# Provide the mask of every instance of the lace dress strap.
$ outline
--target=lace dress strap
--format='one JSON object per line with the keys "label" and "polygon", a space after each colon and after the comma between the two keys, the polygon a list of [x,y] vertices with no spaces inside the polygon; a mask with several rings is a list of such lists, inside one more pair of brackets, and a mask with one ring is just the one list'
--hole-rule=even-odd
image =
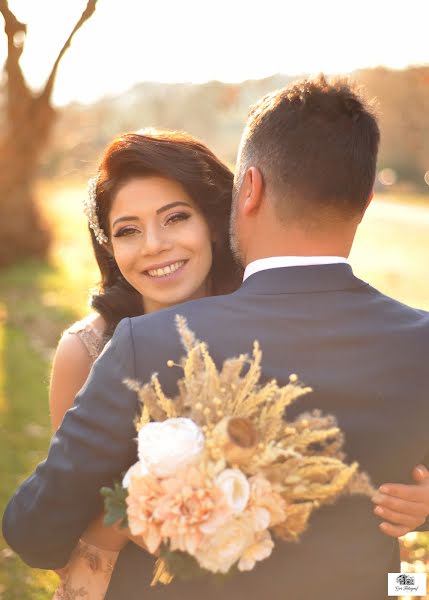
{"label": "lace dress strap", "polygon": [[104,346],[104,341],[103,334],[94,326],[92,317],[88,317],[75,323],[64,332],[77,335],[84,345],[93,361],[97,359],[101,352]]}

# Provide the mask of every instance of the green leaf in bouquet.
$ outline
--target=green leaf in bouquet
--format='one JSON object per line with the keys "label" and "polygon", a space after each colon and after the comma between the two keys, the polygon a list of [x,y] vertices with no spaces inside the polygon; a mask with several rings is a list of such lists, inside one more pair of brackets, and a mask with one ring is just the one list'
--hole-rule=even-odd
{"label": "green leaf in bouquet", "polygon": [[177,551],[171,551],[167,545],[162,545],[160,552],[160,556],[165,563],[170,574],[175,577],[184,581],[189,581],[203,576],[208,575],[208,571],[201,568],[195,558],[185,552]]}
{"label": "green leaf in bouquet", "polygon": [[185,581],[191,581],[199,578],[204,577],[212,583],[216,585],[221,585],[233,577],[238,571],[234,565],[227,574],[218,573],[213,573],[201,567],[195,558],[185,552],[177,551],[171,551],[168,546],[164,544],[160,550],[160,557],[164,562],[170,575],[175,578]]}
{"label": "green leaf in bouquet", "polygon": [[119,483],[115,483],[113,489],[108,487],[104,487],[99,491],[104,498],[104,503],[105,511],[104,524],[107,526],[111,526],[119,522],[120,527],[127,527],[128,525],[126,500],[128,493],[127,489],[123,488]]}

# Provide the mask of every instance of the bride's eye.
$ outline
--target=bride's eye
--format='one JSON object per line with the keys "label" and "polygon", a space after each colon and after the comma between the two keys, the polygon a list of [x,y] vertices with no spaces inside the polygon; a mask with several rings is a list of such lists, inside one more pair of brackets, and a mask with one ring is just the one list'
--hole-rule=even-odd
{"label": "bride's eye", "polygon": [[191,217],[191,215],[187,213],[181,212],[180,213],[176,213],[168,217],[165,222],[165,225],[168,225],[176,223],[187,220]]}
{"label": "bride's eye", "polygon": [[113,237],[123,237],[132,235],[135,233],[139,233],[139,230],[133,227],[123,227],[113,234]]}

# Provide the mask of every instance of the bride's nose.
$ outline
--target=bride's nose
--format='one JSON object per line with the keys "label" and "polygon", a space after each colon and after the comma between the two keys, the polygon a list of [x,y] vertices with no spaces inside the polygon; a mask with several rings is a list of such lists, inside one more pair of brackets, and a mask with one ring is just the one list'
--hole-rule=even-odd
{"label": "bride's nose", "polygon": [[149,255],[155,255],[172,248],[172,241],[170,237],[167,229],[159,227],[153,226],[155,227],[148,227],[146,231],[145,241],[142,248],[142,253]]}

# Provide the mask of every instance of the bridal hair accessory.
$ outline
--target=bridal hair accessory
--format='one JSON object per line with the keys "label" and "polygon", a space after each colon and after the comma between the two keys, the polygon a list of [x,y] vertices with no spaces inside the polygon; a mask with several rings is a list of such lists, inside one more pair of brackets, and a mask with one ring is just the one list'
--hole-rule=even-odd
{"label": "bridal hair accessory", "polygon": [[361,494],[371,496],[375,491],[366,474],[359,471],[357,462],[346,464],[343,449],[344,437],[333,415],[322,415],[320,410],[302,413],[293,419],[287,418],[285,410],[300,397],[311,392],[311,388],[303,386],[296,375],[291,375],[287,384],[281,387],[275,380],[261,383],[261,351],[258,341],[254,342],[252,356],[242,355],[226,360],[219,369],[210,355],[206,344],[197,340],[183,317],[176,316],[177,328],[186,352],[177,364],[169,359],[167,367],[179,367],[183,374],[178,383],[178,392],[174,399],[166,396],[156,373],[143,387],[135,380],[125,380],[126,387],[138,393],[142,410],[136,421],[138,461],[129,468],[122,482],[100,490],[105,499],[105,526],[117,523],[128,526],[132,535],[140,537],[151,554],[158,555],[152,583],[169,584],[173,578],[188,580],[201,575],[218,578],[236,572],[253,570],[257,562],[268,559],[277,540],[296,542],[308,526],[311,514],[324,504],[331,504],[343,494]]}
{"label": "bridal hair accessory", "polygon": [[90,227],[93,231],[97,242],[101,245],[108,242],[108,239],[103,230],[100,226],[97,214],[96,195],[96,190],[97,178],[93,177],[89,179],[87,189],[87,196],[83,202],[84,210],[84,214],[86,215]]}

